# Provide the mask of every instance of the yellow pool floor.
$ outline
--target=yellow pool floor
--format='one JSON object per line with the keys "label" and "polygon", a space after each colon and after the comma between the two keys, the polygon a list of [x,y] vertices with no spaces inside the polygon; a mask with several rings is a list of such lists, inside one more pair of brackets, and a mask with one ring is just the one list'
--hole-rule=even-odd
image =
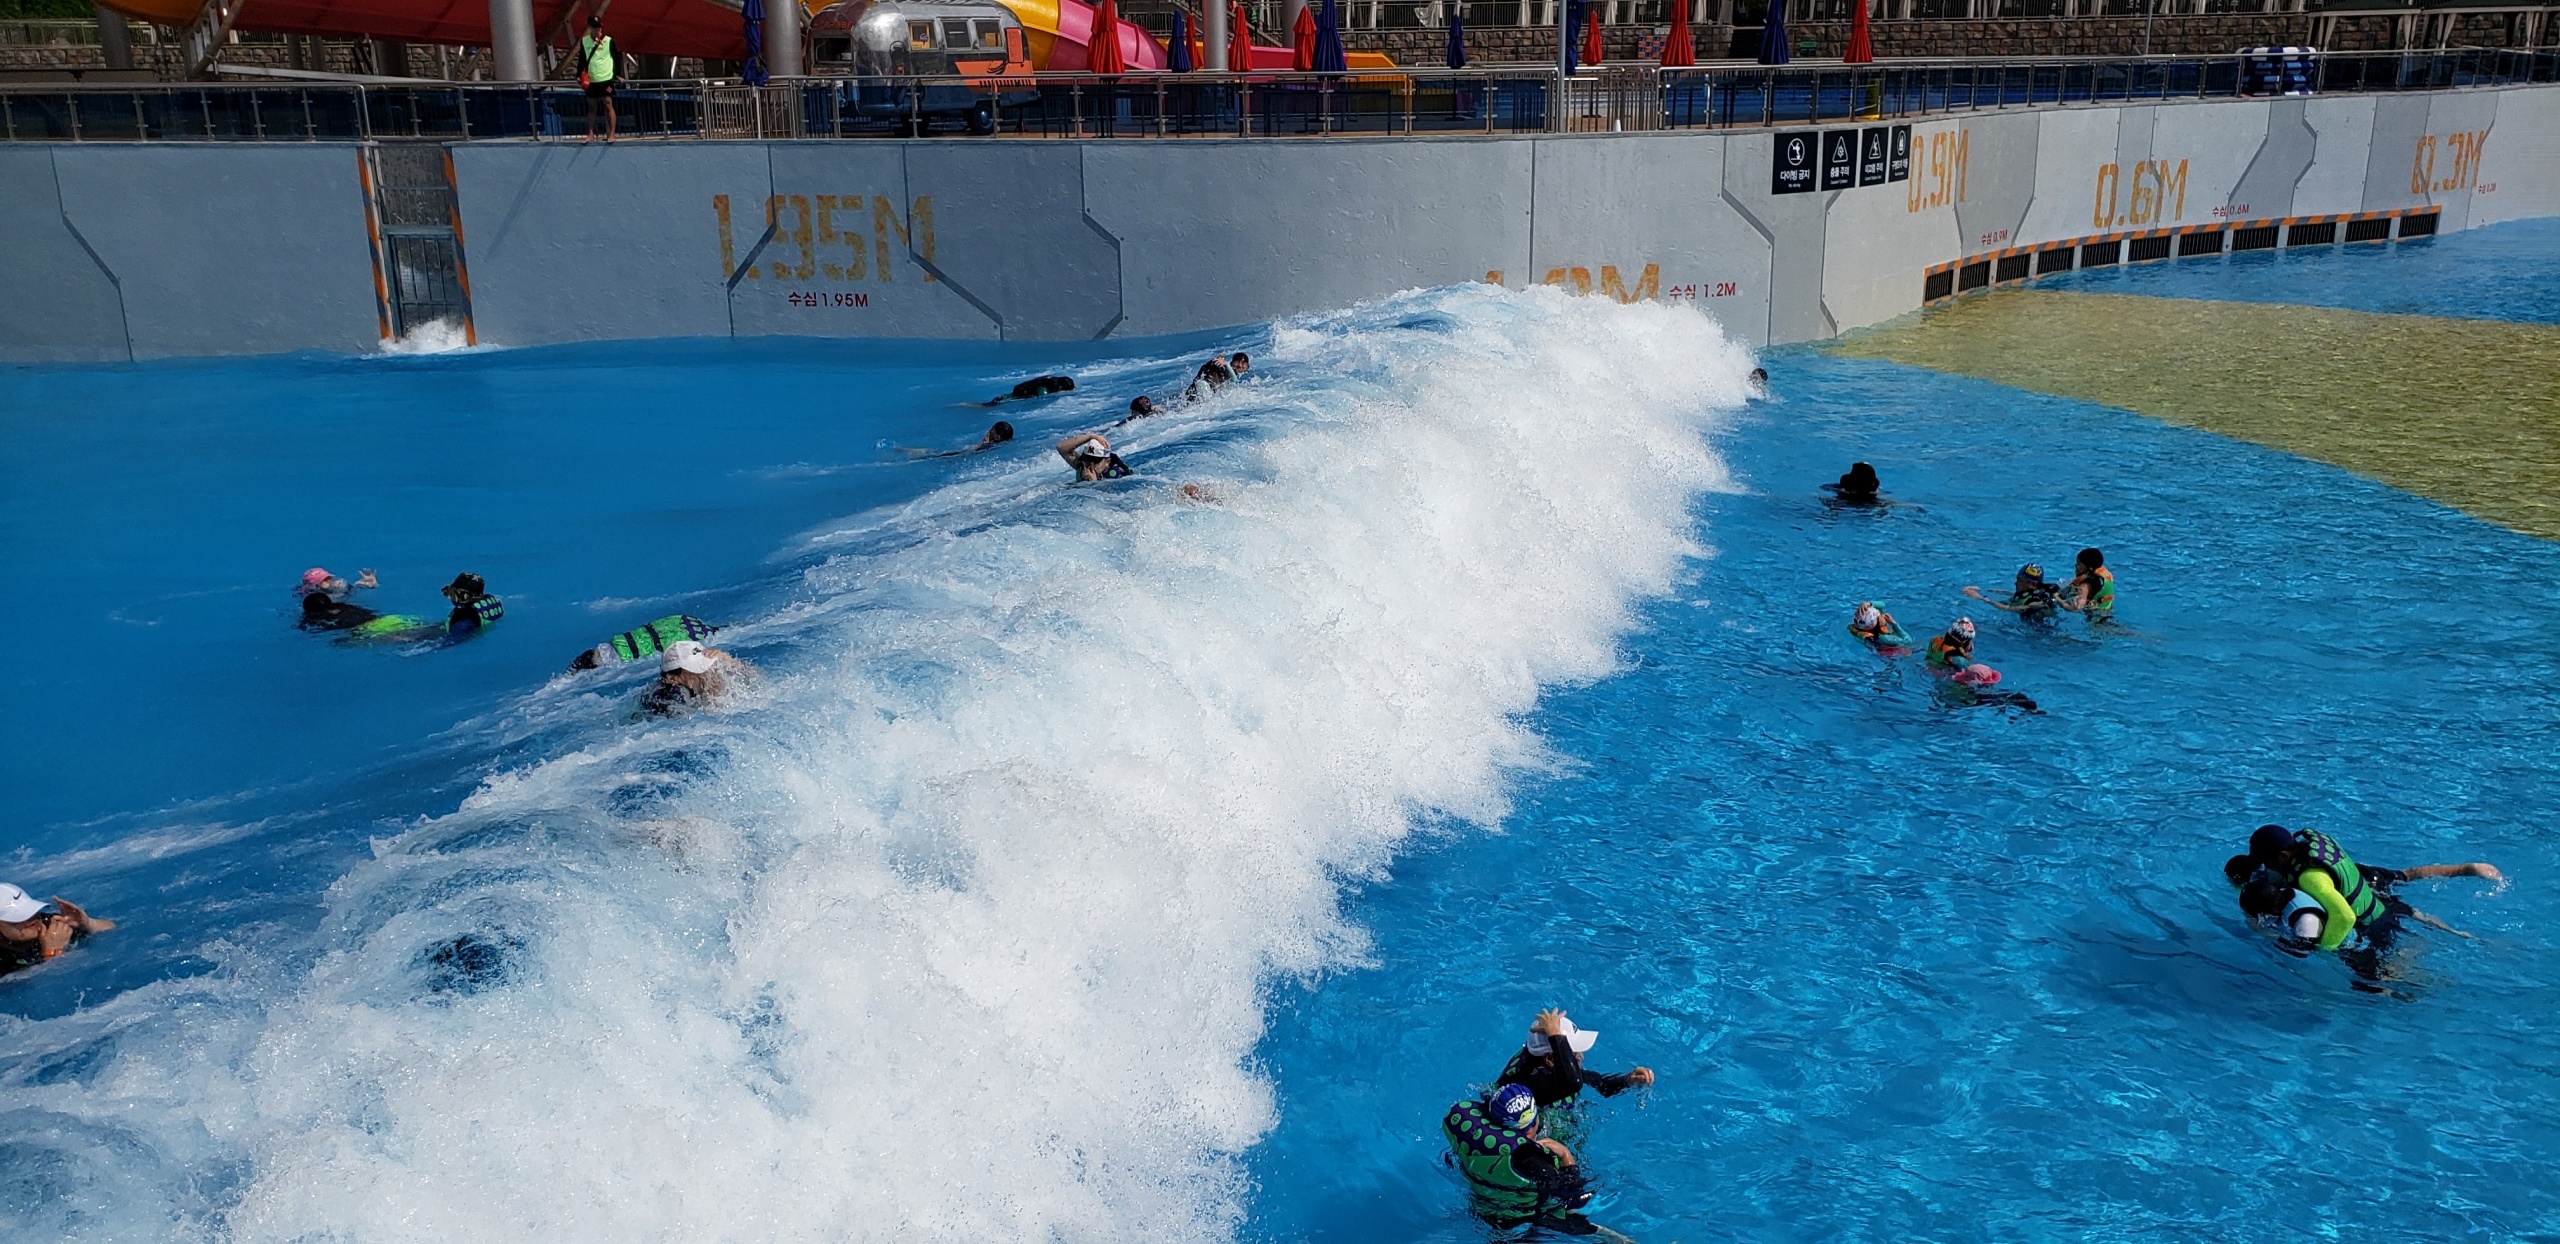
{"label": "yellow pool floor", "polygon": [[1973,298],[1833,344],[1836,354],[1883,359],[2123,408],[2151,417],[2240,438],[2329,463],[2456,507],[2519,532],[2560,540],[2560,326],[2385,314],[2299,306],[2013,289]]}

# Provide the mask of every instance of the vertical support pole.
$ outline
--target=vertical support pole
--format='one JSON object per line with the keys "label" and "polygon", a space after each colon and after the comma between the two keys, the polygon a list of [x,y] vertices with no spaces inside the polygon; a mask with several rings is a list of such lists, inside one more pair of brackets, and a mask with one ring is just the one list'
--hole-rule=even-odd
{"label": "vertical support pole", "polygon": [[1212,72],[1222,72],[1233,68],[1239,70],[1250,67],[1229,65],[1228,50],[1231,36],[1230,32],[1228,0],[1203,0],[1203,40],[1206,63],[1204,68]]}
{"label": "vertical support pole", "polygon": [[92,5],[99,27],[99,41],[106,69],[117,71],[129,71],[134,68],[128,23],[121,14],[109,9]]}
{"label": "vertical support pole", "polygon": [[1573,34],[1571,16],[1572,5],[1566,0],[1555,0],[1557,41],[1555,58],[1556,82],[1554,96],[1549,105],[1549,133],[1563,133],[1568,131],[1570,124],[1569,116],[1570,72],[1568,68]]}
{"label": "vertical support pole", "polygon": [[536,82],[541,76],[537,59],[534,26],[530,0],[488,0],[492,37],[492,72],[495,80],[505,82]]}
{"label": "vertical support pole", "polygon": [[805,74],[802,52],[802,11],[799,0],[770,0],[763,29],[763,54],[767,71],[776,78],[796,78]]}

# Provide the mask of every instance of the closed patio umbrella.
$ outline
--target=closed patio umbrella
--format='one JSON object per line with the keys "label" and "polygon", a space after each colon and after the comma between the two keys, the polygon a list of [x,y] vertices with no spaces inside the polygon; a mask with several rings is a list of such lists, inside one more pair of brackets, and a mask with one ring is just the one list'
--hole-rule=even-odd
{"label": "closed patio umbrella", "polygon": [[1662,50],[1659,64],[1665,68],[1679,68],[1694,67],[1696,63],[1693,41],[1686,14],[1687,0],[1674,0],[1675,19]]}
{"label": "closed patio umbrella", "polygon": [[1170,72],[1187,73],[1193,71],[1195,67],[1192,50],[1192,42],[1188,33],[1185,14],[1178,9],[1171,14],[1172,28],[1167,51],[1167,65]]}
{"label": "closed patio umbrella", "polygon": [[768,81],[769,75],[763,59],[763,28],[766,18],[764,0],[744,0],[741,10],[748,56],[741,68],[740,76],[748,84],[761,87]]}
{"label": "closed patio umbrella", "polygon": [[1316,44],[1313,53],[1313,71],[1321,73],[1341,73],[1347,71],[1347,60],[1340,36],[1340,18],[1336,0],[1325,0],[1317,24]]}
{"label": "closed patio umbrella", "polygon": [[1759,63],[1769,65],[1787,64],[1789,60],[1789,51],[1784,21],[1784,10],[1787,0],[1769,0],[1766,21],[1764,25],[1757,59]]}
{"label": "closed patio umbrella", "polygon": [[1228,56],[1229,72],[1242,73],[1253,69],[1250,30],[1244,7],[1240,0],[1231,7],[1230,25],[1231,35]]}
{"label": "closed patio umbrella", "polygon": [[1117,16],[1115,0],[1101,0],[1094,22],[1088,50],[1088,69],[1095,74],[1117,75],[1127,73],[1127,62],[1120,46],[1120,23]]}
{"label": "closed patio umbrella", "polygon": [[1867,0],[1852,0],[1853,6],[1851,36],[1842,60],[1847,63],[1871,63],[1874,59],[1870,38],[1868,5]]}
{"label": "closed patio umbrella", "polygon": [[1575,72],[1579,62],[1577,46],[1569,33],[1579,25],[1584,0],[1565,0],[1566,5],[1560,39],[1563,45],[1561,51],[1564,72],[1569,75]]}
{"label": "closed patio umbrella", "polygon": [[1454,70],[1465,69],[1467,62],[1464,40],[1463,21],[1464,0],[1450,0],[1450,14],[1445,54],[1445,63],[1448,68]]}
{"label": "closed patio umbrella", "polygon": [[1581,57],[1584,63],[1597,66],[1605,59],[1605,55],[1598,9],[1585,4],[1584,9],[1586,18]]}
{"label": "closed patio umbrella", "polygon": [[1300,73],[1313,70],[1316,50],[1317,26],[1313,11],[1305,8],[1300,8],[1293,32],[1293,68]]}

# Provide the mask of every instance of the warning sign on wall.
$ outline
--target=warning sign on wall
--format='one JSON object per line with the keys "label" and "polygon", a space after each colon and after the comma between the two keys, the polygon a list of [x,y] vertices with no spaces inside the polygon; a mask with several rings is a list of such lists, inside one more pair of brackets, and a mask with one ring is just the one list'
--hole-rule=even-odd
{"label": "warning sign on wall", "polygon": [[1819,136],[1817,131],[1779,133],[1774,139],[1772,194],[1787,194],[1808,192],[1817,189],[1816,173]]}
{"label": "warning sign on wall", "polygon": [[1827,190],[1852,188],[1857,184],[1858,130],[1835,130],[1822,133],[1823,144],[1821,188]]}

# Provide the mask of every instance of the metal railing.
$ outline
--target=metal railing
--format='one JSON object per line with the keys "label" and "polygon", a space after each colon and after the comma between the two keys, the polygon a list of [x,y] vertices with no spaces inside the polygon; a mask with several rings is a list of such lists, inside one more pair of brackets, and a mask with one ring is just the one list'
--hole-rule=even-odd
{"label": "metal railing", "polygon": [[[2222,56],[1815,64],[1773,67],[1734,63],[1675,70],[1628,64],[1598,66],[1564,83],[1562,118],[1549,117],[1559,87],[1553,70],[1515,65],[1475,71],[1405,69],[1344,74],[1046,74],[1006,80],[1000,90],[961,78],[814,78],[756,87],[717,81],[631,82],[617,96],[622,137],[646,139],[845,138],[955,132],[1086,138],[1205,136],[1270,137],[1720,128],[1917,117],[2010,108],[2281,93],[2285,86],[2261,58]],[[0,140],[17,141],[575,140],[585,135],[591,101],[567,84],[52,84],[0,87]],[[2560,53],[2466,48],[2440,52],[2319,55],[2290,85],[2325,92],[2379,92],[2560,82]]]}

